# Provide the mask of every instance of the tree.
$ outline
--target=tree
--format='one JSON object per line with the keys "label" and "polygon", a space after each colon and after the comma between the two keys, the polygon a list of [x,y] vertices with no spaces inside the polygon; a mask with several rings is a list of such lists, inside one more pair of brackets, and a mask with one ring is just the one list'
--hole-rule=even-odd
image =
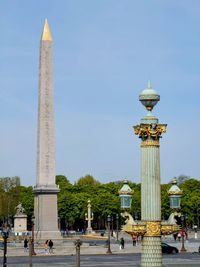
{"label": "tree", "polygon": [[17,205],[19,201],[20,187],[20,178],[17,176],[13,177],[4,177],[0,178],[0,218],[3,222],[7,221],[7,223],[11,223],[11,219],[13,215],[14,217],[15,212],[15,208]]}
{"label": "tree", "polygon": [[180,187],[183,191],[183,196],[181,202],[181,213],[183,214],[187,214],[188,216],[188,222],[191,226],[194,224],[195,224],[199,225],[200,207],[200,181],[192,178],[191,179],[187,179],[184,183],[180,185]]}
{"label": "tree", "polygon": [[98,181],[94,179],[94,177],[88,174],[88,175],[85,176],[78,179],[77,184],[79,186],[85,186],[98,185],[101,183],[99,182]]}
{"label": "tree", "polygon": [[168,190],[170,189],[171,185],[169,184],[162,184],[161,187],[161,213],[162,219],[167,220],[169,216],[172,212],[170,209],[170,203],[169,199]]}
{"label": "tree", "polygon": [[25,214],[26,212],[27,216],[31,218],[34,212],[33,213],[34,207],[34,195],[32,186],[24,187],[26,186],[21,186],[20,189],[20,195],[19,200],[22,204],[22,205],[25,210]]}
{"label": "tree", "polygon": [[180,175],[177,177],[172,178],[177,180],[177,184],[179,185],[184,183],[188,180],[191,179],[189,178],[191,177],[183,174],[181,175]]}

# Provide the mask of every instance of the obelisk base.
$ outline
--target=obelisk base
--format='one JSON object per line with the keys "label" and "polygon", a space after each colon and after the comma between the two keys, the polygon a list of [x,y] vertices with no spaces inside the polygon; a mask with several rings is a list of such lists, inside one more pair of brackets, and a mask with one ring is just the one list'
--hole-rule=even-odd
{"label": "obelisk base", "polygon": [[60,240],[64,238],[61,236],[61,232],[59,231],[37,231],[39,232],[35,232],[35,237],[34,235],[35,240],[48,240],[50,239],[54,241],[55,240]]}
{"label": "obelisk base", "polygon": [[58,191],[59,193],[59,189],[55,187],[53,188],[36,187],[34,188],[35,198],[34,208],[35,216],[35,220],[34,235],[36,239],[36,240],[45,239],[62,239],[62,237],[58,227],[57,196]]}

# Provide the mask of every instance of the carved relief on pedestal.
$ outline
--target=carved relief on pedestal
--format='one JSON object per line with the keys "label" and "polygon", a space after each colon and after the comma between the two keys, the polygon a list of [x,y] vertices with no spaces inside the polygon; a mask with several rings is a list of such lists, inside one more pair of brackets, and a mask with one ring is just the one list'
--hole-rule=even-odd
{"label": "carved relief on pedestal", "polygon": [[160,236],[161,234],[161,222],[159,221],[147,221],[146,224],[146,231],[145,236]]}

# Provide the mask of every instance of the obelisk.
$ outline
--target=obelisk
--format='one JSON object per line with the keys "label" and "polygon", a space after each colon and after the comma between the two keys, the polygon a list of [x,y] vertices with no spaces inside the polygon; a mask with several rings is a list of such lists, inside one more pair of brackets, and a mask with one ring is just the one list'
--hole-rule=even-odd
{"label": "obelisk", "polygon": [[34,189],[35,199],[34,197],[35,234],[34,233],[36,239],[54,239],[61,238],[60,230],[59,232],[58,227],[57,195],[59,190],[55,182],[55,149],[54,118],[53,95],[53,75],[52,52],[52,37],[47,20],[46,19],[41,37],[40,46],[39,73],[39,88],[38,111],[38,121],[37,144],[37,180]]}

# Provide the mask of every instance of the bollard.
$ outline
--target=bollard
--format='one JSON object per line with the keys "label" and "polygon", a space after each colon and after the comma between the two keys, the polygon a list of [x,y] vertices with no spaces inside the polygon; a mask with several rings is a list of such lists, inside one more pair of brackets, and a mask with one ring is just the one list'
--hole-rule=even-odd
{"label": "bollard", "polygon": [[2,234],[4,242],[4,246],[3,257],[3,267],[7,267],[7,241],[9,234],[9,232],[6,227],[4,230],[3,228]]}
{"label": "bollard", "polygon": [[32,239],[30,236],[29,241],[29,267],[32,267],[33,266],[32,261]]}
{"label": "bollard", "polygon": [[82,245],[82,241],[79,239],[78,239],[74,242],[76,249],[76,267],[80,267],[80,246]]}
{"label": "bollard", "polygon": [[7,237],[4,236],[3,238],[4,240],[4,246],[3,261],[3,267],[7,267]]}

